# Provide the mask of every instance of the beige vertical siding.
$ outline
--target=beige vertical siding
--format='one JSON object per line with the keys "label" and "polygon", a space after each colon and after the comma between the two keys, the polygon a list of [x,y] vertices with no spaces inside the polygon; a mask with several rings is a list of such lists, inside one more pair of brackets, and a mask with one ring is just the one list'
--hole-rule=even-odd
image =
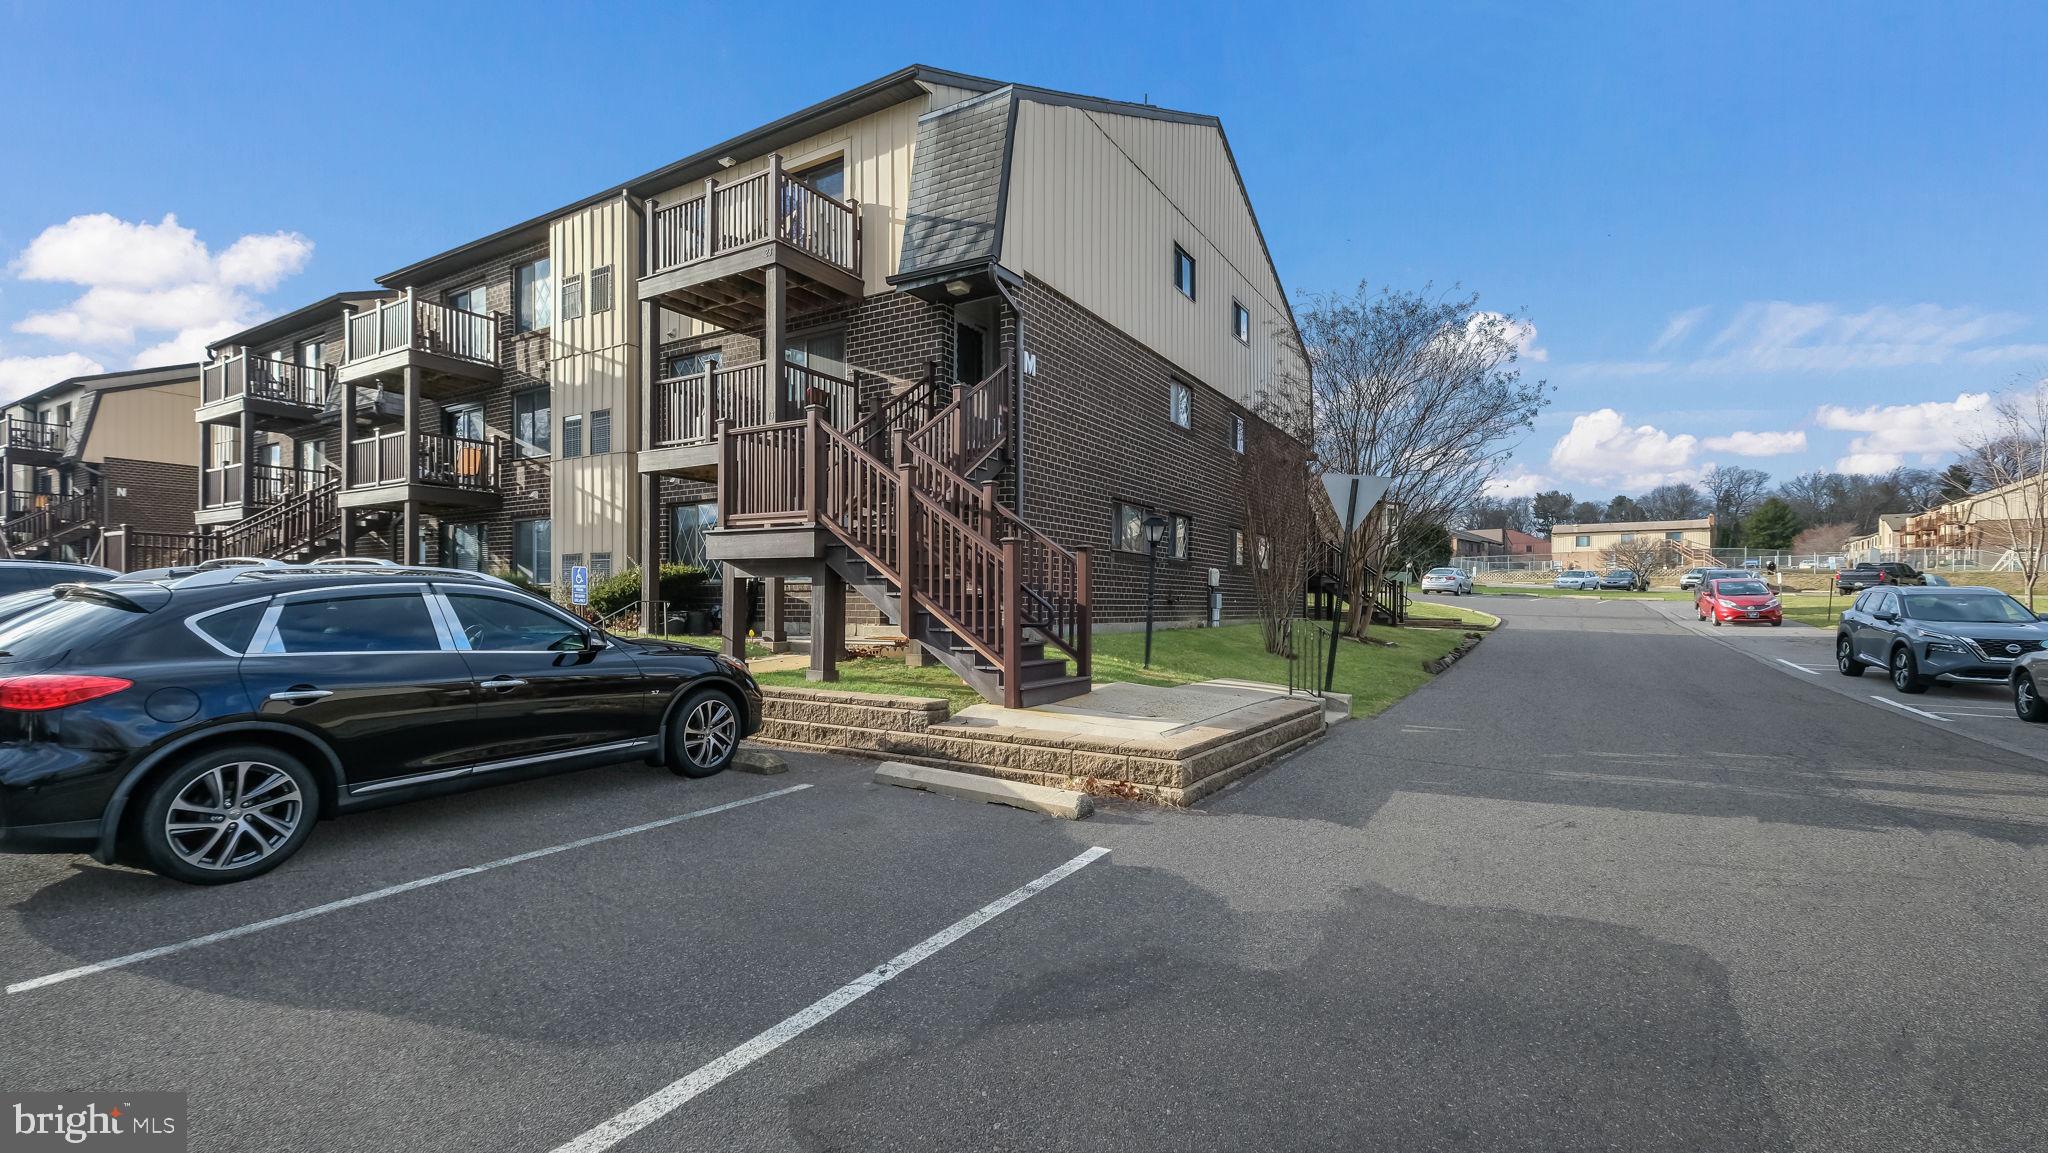
{"label": "beige vertical siding", "polygon": [[[93,463],[119,458],[198,466],[198,439],[193,427],[193,411],[198,406],[199,386],[197,376],[188,380],[142,388],[99,392],[89,437],[81,449],[80,458]],[[75,411],[82,402],[74,402]]]}
{"label": "beige vertical siding", "polygon": [[[555,220],[550,224],[550,262],[556,289],[556,317],[550,332],[549,370],[555,455],[552,462],[552,542],[556,555],[610,552],[617,572],[636,564],[637,482],[633,453],[638,444],[638,306],[632,289],[639,272],[639,223],[637,213],[621,200],[613,200]],[[610,453],[566,459],[561,456],[563,417],[583,416],[583,441],[588,452],[592,412],[609,409],[612,418]],[[583,278],[584,315],[575,319],[562,319],[560,285],[572,275]],[[612,308],[593,312],[588,278],[593,269],[612,267]]]}
{"label": "beige vertical siding", "polygon": [[[1027,97],[1020,105],[1004,231],[1003,264],[1015,271],[1034,275],[1168,358],[1188,375],[1240,402],[1255,406],[1289,369],[1300,373],[1300,360],[1285,337],[1292,329],[1280,285],[1260,243],[1250,208],[1217,129],[1035,102]],[[1191,302],[1173,286],[1173,248],[1178,243],[1197,261],[1197,299]],[[1251,346],[1239,343],[1231,333],[1231,300],[1240,301],[1251,313]]]}

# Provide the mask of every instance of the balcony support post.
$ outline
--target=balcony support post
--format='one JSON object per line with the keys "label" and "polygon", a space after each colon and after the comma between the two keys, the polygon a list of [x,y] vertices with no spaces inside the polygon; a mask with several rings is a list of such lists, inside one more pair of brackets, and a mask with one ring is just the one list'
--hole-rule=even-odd
{"label": "balcony support post", "polygon": [[767,387],[772,390],[774,419],[780,421],[796,419],[803,403],[802,396],[791,397],[785,384],[786,304],[787,271],[779,264],[770,264],[764,271],[764,320],[762,343]]}
{"label": "balcony support post", "polygon": [[403,502],[403,523],[402,530],[404,539],[401,543],[401,563],[408,564],[425,563],[419,547],[420,505],[416,499],[409,499]]}
{"label": "balcony support post", "polygon": [[806,680],[827,683],[839,680],[836,664],[845,643],[845,582],[827,563],[815,566],[812,582],[811,610],[811,648],[809,666],[806,671]]}
{"label": "balcony support post", "polygon": [[[252,412],[245,401],[240,414],[238,428],[238,440],[241,462],[241,492],[237,503],[245,513],[254,504],[254,493],[255,431]],[[223,493],[224,498],[229,494]]]}
{"label": "balcony support post", "polygon": [[723,571],[722,602],[722,624],[723,650],[726,655],[743,661],[746,655],[747,615],[746,579],[740,576],[733,565],[725,564]]}
{"label": "balcony support post", "polygon": [[663,607],[660,602],[661,561],[659,539],[661,516],[660,498],[661,478],[656,474],[644,473],[639,476],[639,501],[638,546],[641,563],[641,632],[651,636],[663,635],[666,631],[666,622],[662,617]]}
{"label": "balcony support post", "polygon": [[764,580],[763,621],[760,640],[773,652],[783,652],[788,648],[785,632],[783,599],[785,591],[783,578],[773,577]]}

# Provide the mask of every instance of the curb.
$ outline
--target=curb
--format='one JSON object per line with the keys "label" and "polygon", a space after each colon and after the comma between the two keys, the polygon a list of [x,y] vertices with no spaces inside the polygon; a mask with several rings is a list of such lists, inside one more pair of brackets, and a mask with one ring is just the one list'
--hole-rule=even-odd
{"label": "curb", "polygon": [[1483,633],[1468,633],[1455,648],[1440,658],[1424,662],[1422,667],[1428,673],[1439,674],[1461,659],[1482,641]]}
{"label": "curb", "polygon": [[874,782],[922,790],[965,799],[1005,805],[1068,820],[1084,819],[1093,813],[1093,801],[1087,794],[1043,786],[895,761],[885,761],[876,768]]}

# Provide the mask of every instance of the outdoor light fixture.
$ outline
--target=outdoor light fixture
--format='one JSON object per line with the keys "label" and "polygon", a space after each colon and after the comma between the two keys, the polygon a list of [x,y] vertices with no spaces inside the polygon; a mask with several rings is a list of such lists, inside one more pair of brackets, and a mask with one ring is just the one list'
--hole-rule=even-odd
{"label": "outdoor light fixture", "polygon": [[1152,646],[1156,584],[1157,553],[1168,523],[1165,517],[1154,514],[1145,519],[1143,526],[1148,548],[1148,573],[1143,667],[1149,668]]}
{"label": "outdoor light fixture", "polygon": [[717,159],[717,163],[723,168],[730,168],[736,165],[737,159],[731,156],[724,156]]}
{"label": "outdoor light fixture", "polygon": [[959,297],[966,296],[971,290],[971,286],[966,280],[956,279],[946,283],[944,287],[946,292],[953,296]]}

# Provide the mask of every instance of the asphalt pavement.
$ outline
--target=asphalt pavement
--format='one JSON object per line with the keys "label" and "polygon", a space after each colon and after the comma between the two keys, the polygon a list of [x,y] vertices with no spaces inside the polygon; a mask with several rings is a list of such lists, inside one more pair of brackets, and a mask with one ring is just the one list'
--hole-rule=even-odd
{"label": "asphalt pavement", "polygon": [[0,985],[0,1089],[187,1090],[192,1148],[207,1150],[1476,1150],[2030,1150],[2048,1147],[2048,910],[2048,767],[2023,748],[2048,732],[2015,725],[2006,750],[1963,721],[1931,721],[1840,692],[1829,682],[1889,687],[1779,667],[1761,635],[1719,639],[1650,602],[1480,598],[1508,624],[1443,676],[1378,718],[1340,725],[1328,738],[1187,813],[1111,804],[1078,824],[871,784],[863,762],[792,754],[789,774],[690,781],[631,764],[353,816],[323,825],[297,860],[253,883],[201,890],[72,857],[0,857]]}

